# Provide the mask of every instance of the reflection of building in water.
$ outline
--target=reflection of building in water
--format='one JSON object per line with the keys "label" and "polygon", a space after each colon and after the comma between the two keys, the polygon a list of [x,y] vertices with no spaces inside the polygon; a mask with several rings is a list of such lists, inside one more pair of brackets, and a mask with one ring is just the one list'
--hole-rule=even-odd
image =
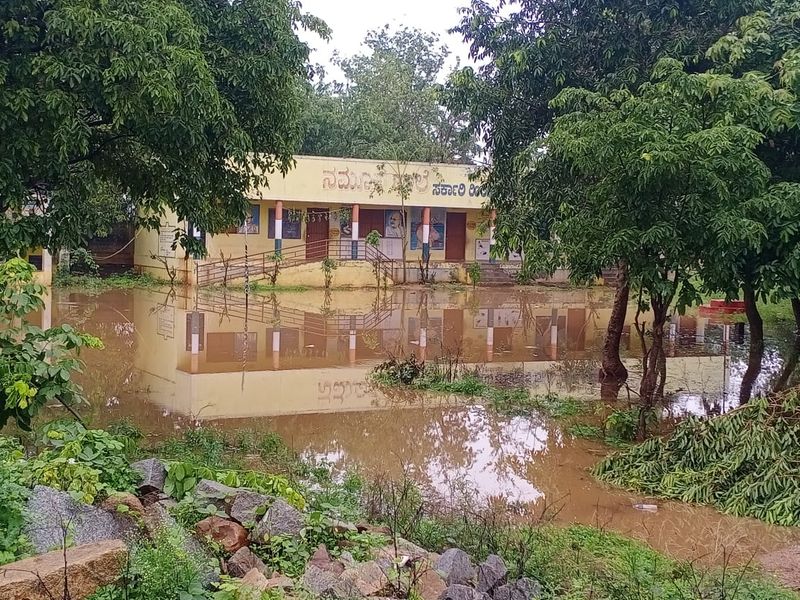
{"label": "reflection of building in water", "polygon": [[[371,367],[388,356],[415,355],[429,361],[453,356],[466,365],[477,365],[487,371],[519,371],[536,392],[565,391],[596,396],[597,357],[610,312],[611,298],[602,290],[551,290],[530,292],[397,290],[377,301],[374,292],[348,292],[327,297],[322,291],[265,297],[222,294],[164,300],[157,295],[136,292],[131,302],[136,333],[135,365],[152,402],[167,410],[206,419],[375,409],[387,404],[387,398],[367,385],[366,377]],[[715,356],[723,346],[723,333],[698,321],[676,321],[669,346],[669,389],[720,391],[724,386],[723,357]],[[637,340],[630,341],[630,367],[635,379]]]}

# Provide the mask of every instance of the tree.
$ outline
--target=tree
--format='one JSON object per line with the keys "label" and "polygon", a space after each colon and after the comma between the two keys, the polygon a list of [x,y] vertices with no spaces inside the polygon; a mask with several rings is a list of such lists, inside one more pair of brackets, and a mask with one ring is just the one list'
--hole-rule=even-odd
{"label": "tree", "polygon": [[[291,0],[112,0],[88,3],[82,0],[8,0],[0,8],[0,177],[0,256],[13,255],[30,247],[45,246],[52,250],[80,245],[104,223],[104,205],[123,201],[146,216],[142,224],[156,225],[165,207],[202,230],[215,233],[243,218],[248,207],[246,192],[266,184],[270,173],[288,170],[301,139],[308,49],[296,36],[295,27],[306,27],[326,34],[324,23],[302,13]],[[195,241],[179,233],[184,246]]]}
{"label": "tree", "polygon": [[81,371],[82,364],[75,356],[84,347],[102,348],[102,342],[95,337],[78,333],[69,324],[44,330],[26,322],[27,315],[43,308],[45,288],[33,281],[33,266],[23,259],[16,258],[0,264],[0,283],[3,291],[0,297],[0,387],[0,430],[11,419],[23,430],[30,431],[32,418],[49,402],[58,402],[74,415],[74,406],[85,401],[81,387],[72,380],[72,374]]}
{"label": "tree", "polygon": [[[776,185],[767,194],[732,209],[731,216],[739,215],[759,224],[763,232],[757,244],[747,244],[736,235],[737,231],[730,231],[723,244],[703,265],[702,278],[708,290],[725,294],[729,299],[743,294],[750,331],[749,360],[740,395],[741,403],[749,400],[753,383],[760,372],[764,349],[763,322],[759,313],[757,301],[790,299],[795,310],[796,326],[800,330],[800,204],[795,194],[795,184],[800,181],[797,158],[800,147],[800,134],[796,116],[784,113],[783,117],[791,126],[768,130],[757,152],[770,169],[772,180]],[[800,36],[794,25],[800,6],[796,0],[777,0],[768,4],[768,10],[760,10],[740,19],[736,28],[711,47],[709,54],[717,71],[743,77],[747,72],[758,72],[778,90],[790,96],[796,96],[798,89],[798,58],[800,54]],[[776,387],[781,388],[792,372],[788,371],[776,383]]]}
{"label": "tree", "polygon": [[[497,252],[522,251],[525,271],[548,274],[560,266],[594,279],[601,271],[589,272],[565,263],[558,244],[551,234],[559,218],[562,198],[581,194],[581,183],[570,170],[541,152],[541,144],[553,128],[554,112],[550,103],[563,88],[573,87],[606,92],[620,88],[635,90],[647,80],[656,61],[663,56],[676,58],[698,72],[706,68],[705,50],[732,27],[738,17],[747,13],[758,0],[693,0],[671,4],[641,0],[518,0],[508,3],[473,0],[455,29],[470,46],[471,56],[483,65],[478,69],[466,68],[454,74],[447,87],[446,104],[454,113],[469,115],[469,130],[479,135],[492,162],[480,175],[498,215],[496,226]],[[625,264],[609,263],[602,267],[619,266],[622,272],[603,355],[603,370],[610,375],[623,378],[628,374],[619,357],[619,341],[629,299]]]}
{"label": "tree", "polygon": [[474,139],[463,135],[464,123],[462,117],[442,107],[440,80],[449,51],[439,41],[438,36],[407,27],[392,31],[387,26],[368,33],[364,42],[367,52],[347,58],[339,57],[334,62],[344,72],[344,82],[326,81],[324,73],[311,94],[311,105],[306,122],[306,133],[302,150],[304,154],[372,159],[381,161],[468,162],[476,151]]}
{"label": "tree", "polygon": [[[588,277],[606,264],[626,264],[632,287],[638,291],[637,329],[643,349],[643,375],[639,391],[641,402],[640,434],[644,431],[647,415],[662,392],[665,373],[664,328],[673,301],[681,309],[699,298],[691,277],[735,236],[743,244],[756,248],[764,236],[763,226],[740,208],[778,193],[790,193],[800,202],[800,186],[789,184],[770,186],[771,172],[757,154],[765,132],[793,126],[794,96],[773,88],[763,76],[754,73],[739,77],[714,73],[688,74],[677,60],[661,59],[653,72],[653,82],[642,85],[636,94],[622,89],[608,94],[576,89],[563,90],[551,105],[565,113],[557,118],[547,141],[547,151],[570,166],[583,183],[581,196],[564,205],[554,228],[561,250],[578,277]],[[647,309],[652,315],[649,347],[641,317]]]}

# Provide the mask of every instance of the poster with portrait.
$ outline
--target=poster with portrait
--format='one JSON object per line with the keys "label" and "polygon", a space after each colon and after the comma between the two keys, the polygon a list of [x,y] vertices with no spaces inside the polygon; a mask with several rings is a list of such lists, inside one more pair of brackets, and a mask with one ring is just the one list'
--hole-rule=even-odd
{"label": "poster with portrait", "polygon": [[[444,242],[446,211],[444,208],[431,208],[431,225],[429,237],[429,241],[431,250],[444,250]],[[422,208],[418,208],[411,209],[411,231],[410,248],[413,250],[421,249],[423,243]]]}
{"label": "poster with portrait", "polygon": [[350,239],[352,236],[352,213],[348,211],[339,211],[339,217],[340,237],[343,239]]}
{"label": "poster with portrait", "polygon": [[384,211],[384,238],[403,238],[403,226],[402,211],[399,209],[390,209]]}

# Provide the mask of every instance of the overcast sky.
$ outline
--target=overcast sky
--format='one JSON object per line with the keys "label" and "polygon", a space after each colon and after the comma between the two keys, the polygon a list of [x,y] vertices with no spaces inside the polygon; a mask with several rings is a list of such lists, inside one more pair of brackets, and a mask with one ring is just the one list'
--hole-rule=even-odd
{"label": "overcast sky", "polygon": [[[462,65],[469,64],[467,47],[457,35],[451,35],[446,32],[459,22],[458,8],[468,4],[468,0],[398,0],[391,2],[384,0],[302,0],[303,10],[323,19],[333,29],[331,40],[326,43],[315,36],[301,35],[314,50],[311,61],[330,67],[330,58],[335,49],[347,57],[358,52],[367,31],[387,25],[407,25],[438,34],[443,42],[451,51],[450,66],[454,66],[456,59],[460,59]],[[330,70],[330,74],[338,77],[340,73]]]}

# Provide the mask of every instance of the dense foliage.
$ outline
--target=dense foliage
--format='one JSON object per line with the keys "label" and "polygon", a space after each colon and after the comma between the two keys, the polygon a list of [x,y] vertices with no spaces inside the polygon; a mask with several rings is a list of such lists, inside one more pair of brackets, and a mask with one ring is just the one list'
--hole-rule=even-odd
{"label": "dense foliage", "polygon": [[485,185],[498,212],[497,231],[498,251],[524,249],[525,266],[535,271],[550,271],[558,265],[549,250],[550,228],[562,199],[580,193],[579,181],[558,161],[547,161],[530,168],[532,153],[552,129],[555,112],[549,103],[564,89],[570,87],[606,92],[622,88],[634,90],[647,81],[657,60],[669,56],[700,70],[708,64],[703,53],[735,24],[736,19],[761,4],[758,0],[694,0],[670,4],[640,0],[615,0],[607,3],[590,0],[514,0],[508,3],[473,0],[464,11],[456,31],[460,33],[480,67],[467,67],[454,74],[448,87],[447,104],[452,111],[468,115],[470,130],[478,135],[493,161],[486,169]]}
{"label": "dense foliage", "polygon": [[596,467],[595,473],[602,480],[649,494],[654,494],[687,502],[711,504],[726,512],[739,516],[748,516],[783,525],[800,525],[800,453],[800,393],[795,390],[775,398],[759,398],[742,407],[722,416],[706,420],[692,417],[681,423],[668,439],[653,438],[642,444],[607,458]]}
{"label": "dense foliage", "polygon": [[393,32],[388,27],[368,33],[364,42],[367,52],[350,57],[337,57],[334,62],[344,73],[344,82],[325,80],[323,73],[312,94],[311,106],[306,119],[306,133],[302,149],[303,154],[373,159],[383,161],[466,162],[476,150],[473,138],[463,135],[464,124],[459,116],[441,106],[441,87],[438,81],[442,77],[449,51],[440,43],[437,35],[410,28],[400,28]]}
{"label": "dense foliage", "polygon": [[212,0],[113,0],[87,3],[81,0],[10,0],[0,4],[0,154],[0,257],[5,258],[32,247],[76,247],[95,232],[144,208],[149,222],[156,225],[165,206],[204,231],[216,232],[241,219],[247,210],[246,190],[264,185],[270,172],[287,170],[302,138],[301,116],[307,79],[308,47],[299,41],[295,31],[299,26],[326,32],[324,24],[300,12],[298,3],[287,0],[239,0],[231,3]]}
{"label": "dense foliage", "polygon": [[31,314],[43,308],[45,288],[34,281],[34,267],[24,260],[17,258],[0,264],[0,326],[0,429],[12,418],[20,428],[30,430],[32,418],[49,402],[58,402],[69,409],[83,401],[82,389],[72,380],[72,373],[81,371],[82,363],[74,356],[84,347],[103,348],[98,338],[76,332],[70,325],[42,329],[25,321]]}
{"label": "dense foliage", "polygon": [[23,484],[24,464],[21,459],[24,455],[23,449],[16,441],[9,438],[0,437],[0,504],[3,508],[0,512],[0,566],[24,556],[27,552],[27,543],[23,534],[24,520],[23,509],[29,491]]}

